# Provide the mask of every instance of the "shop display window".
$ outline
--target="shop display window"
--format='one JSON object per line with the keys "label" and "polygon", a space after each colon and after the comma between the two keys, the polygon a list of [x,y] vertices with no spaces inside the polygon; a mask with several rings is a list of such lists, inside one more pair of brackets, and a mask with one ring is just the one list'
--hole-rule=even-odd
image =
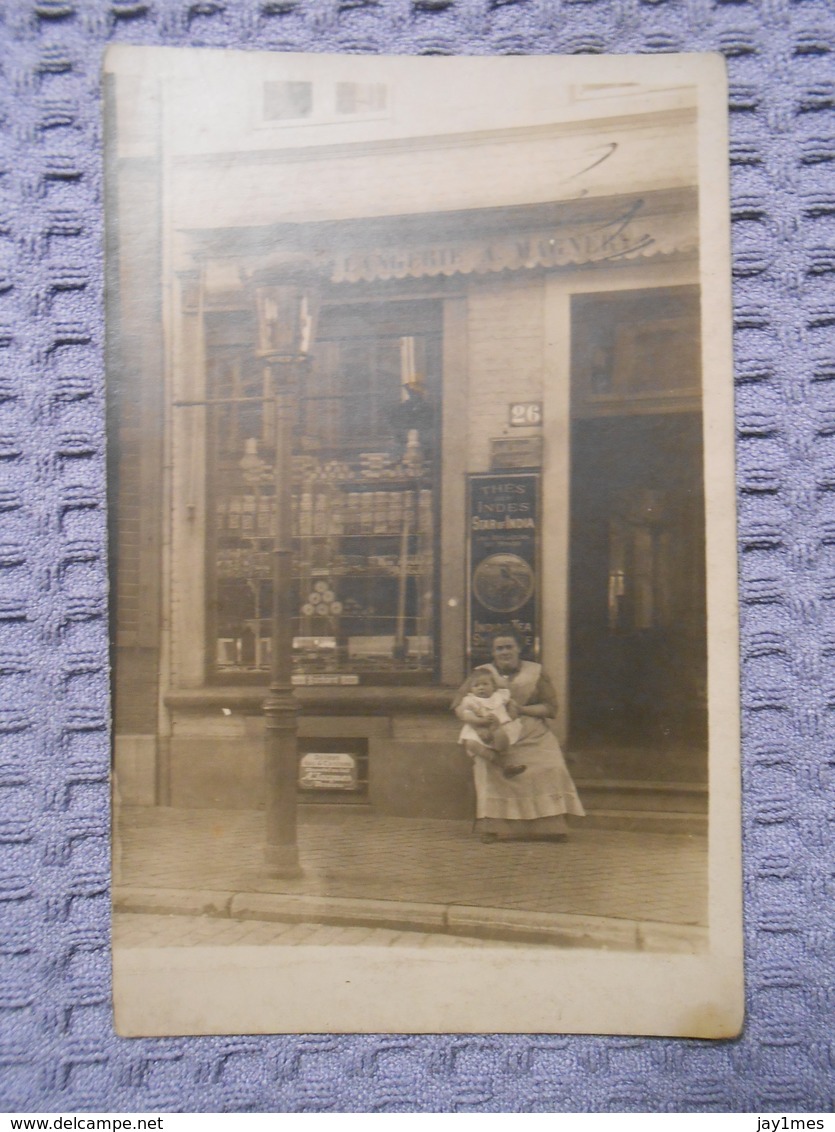
{"label": "shop display window", "polygon": [[[431,682],[435,674],[437,649],[436,592],[438,502],[437,483],[440,365],[440,314],[434,303],[401,303],[328,306],[323,311],[313,359],[299,390],[293,462],[293,681],[301,686]],[[218,402],[210,408],[208,479],[211,504],[207,546],[212,593],[209,638],[210,672],[220,682],[264,679],[270,665],[272,600],[271,557],[276,529],[273,465],[275,445],[269,402],[269,376],[253,355],[254,328],[247,316],[235,312],[207,316],[209,401]]]}

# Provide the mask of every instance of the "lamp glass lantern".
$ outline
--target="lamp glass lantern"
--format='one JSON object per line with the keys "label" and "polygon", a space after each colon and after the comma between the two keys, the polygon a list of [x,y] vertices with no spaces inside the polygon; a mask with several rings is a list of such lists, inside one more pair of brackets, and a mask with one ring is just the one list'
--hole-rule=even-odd
{"label": "lamp glass lantern", "polygon": [[317,287],[306,284],[304,279],[278,282],[257,282],[255,289],[259,356],[266,359],[304,360],[310,357],[314,341],[319,305]]}

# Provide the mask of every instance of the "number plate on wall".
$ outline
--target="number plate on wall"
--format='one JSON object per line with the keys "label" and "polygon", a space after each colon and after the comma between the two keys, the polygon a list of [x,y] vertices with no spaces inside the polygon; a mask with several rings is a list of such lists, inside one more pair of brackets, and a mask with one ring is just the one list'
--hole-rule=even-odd
{"label": "number plate on wall", "polygon": [[542,402],[538,401],[509,403],[509,426],[514,427],[534,427],[541,426],[543,421]]}

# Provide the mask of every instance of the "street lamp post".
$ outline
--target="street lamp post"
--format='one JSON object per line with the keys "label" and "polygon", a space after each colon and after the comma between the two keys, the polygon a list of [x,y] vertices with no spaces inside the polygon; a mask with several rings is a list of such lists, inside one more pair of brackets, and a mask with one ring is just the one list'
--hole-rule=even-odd
{"label": "street lamp post", "polygon": [[299,704],[292,685],[293,604],[292,553],[292,450],[301,372],[308,363],[314,339],[319,281],[306,260],[281,257],[264,263],[250,278],[255,300],[258,342],[257,357],[267,366],[271,396],[275,450],[273,477],[276,524],[272,568],[272,590],[271,652],[269,692],[264,703],[266,820],[265,865],[268,875],[285,878],[301,876],[297,839],[297,788],[298,766],[297,739]]}

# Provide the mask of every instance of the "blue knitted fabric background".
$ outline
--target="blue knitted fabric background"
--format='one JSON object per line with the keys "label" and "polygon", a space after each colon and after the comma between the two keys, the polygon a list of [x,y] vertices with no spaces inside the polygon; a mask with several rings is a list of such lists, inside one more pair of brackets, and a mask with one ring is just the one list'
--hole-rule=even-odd
{"label": "blue knitted fabric background", "polygon": [[[0,988],[0,1108],[29,1111],[529,1111],[831,1111],[835,1097],[833,902],[835,571],[835,9],[825,0],[185,0],[6,0],[0,38],[0,776],[3,800],[0,890],[4,979]],[[123,1040],[111,1030],[109,965],[108,693],[100,85],[102,48],[117,43],[305,51],[481,54],[719,51],[728,59],[730,82],[744,731],[744,838],[748,1018],[743,1038],[730,1042],[575,1037],[341,1036]]]}

